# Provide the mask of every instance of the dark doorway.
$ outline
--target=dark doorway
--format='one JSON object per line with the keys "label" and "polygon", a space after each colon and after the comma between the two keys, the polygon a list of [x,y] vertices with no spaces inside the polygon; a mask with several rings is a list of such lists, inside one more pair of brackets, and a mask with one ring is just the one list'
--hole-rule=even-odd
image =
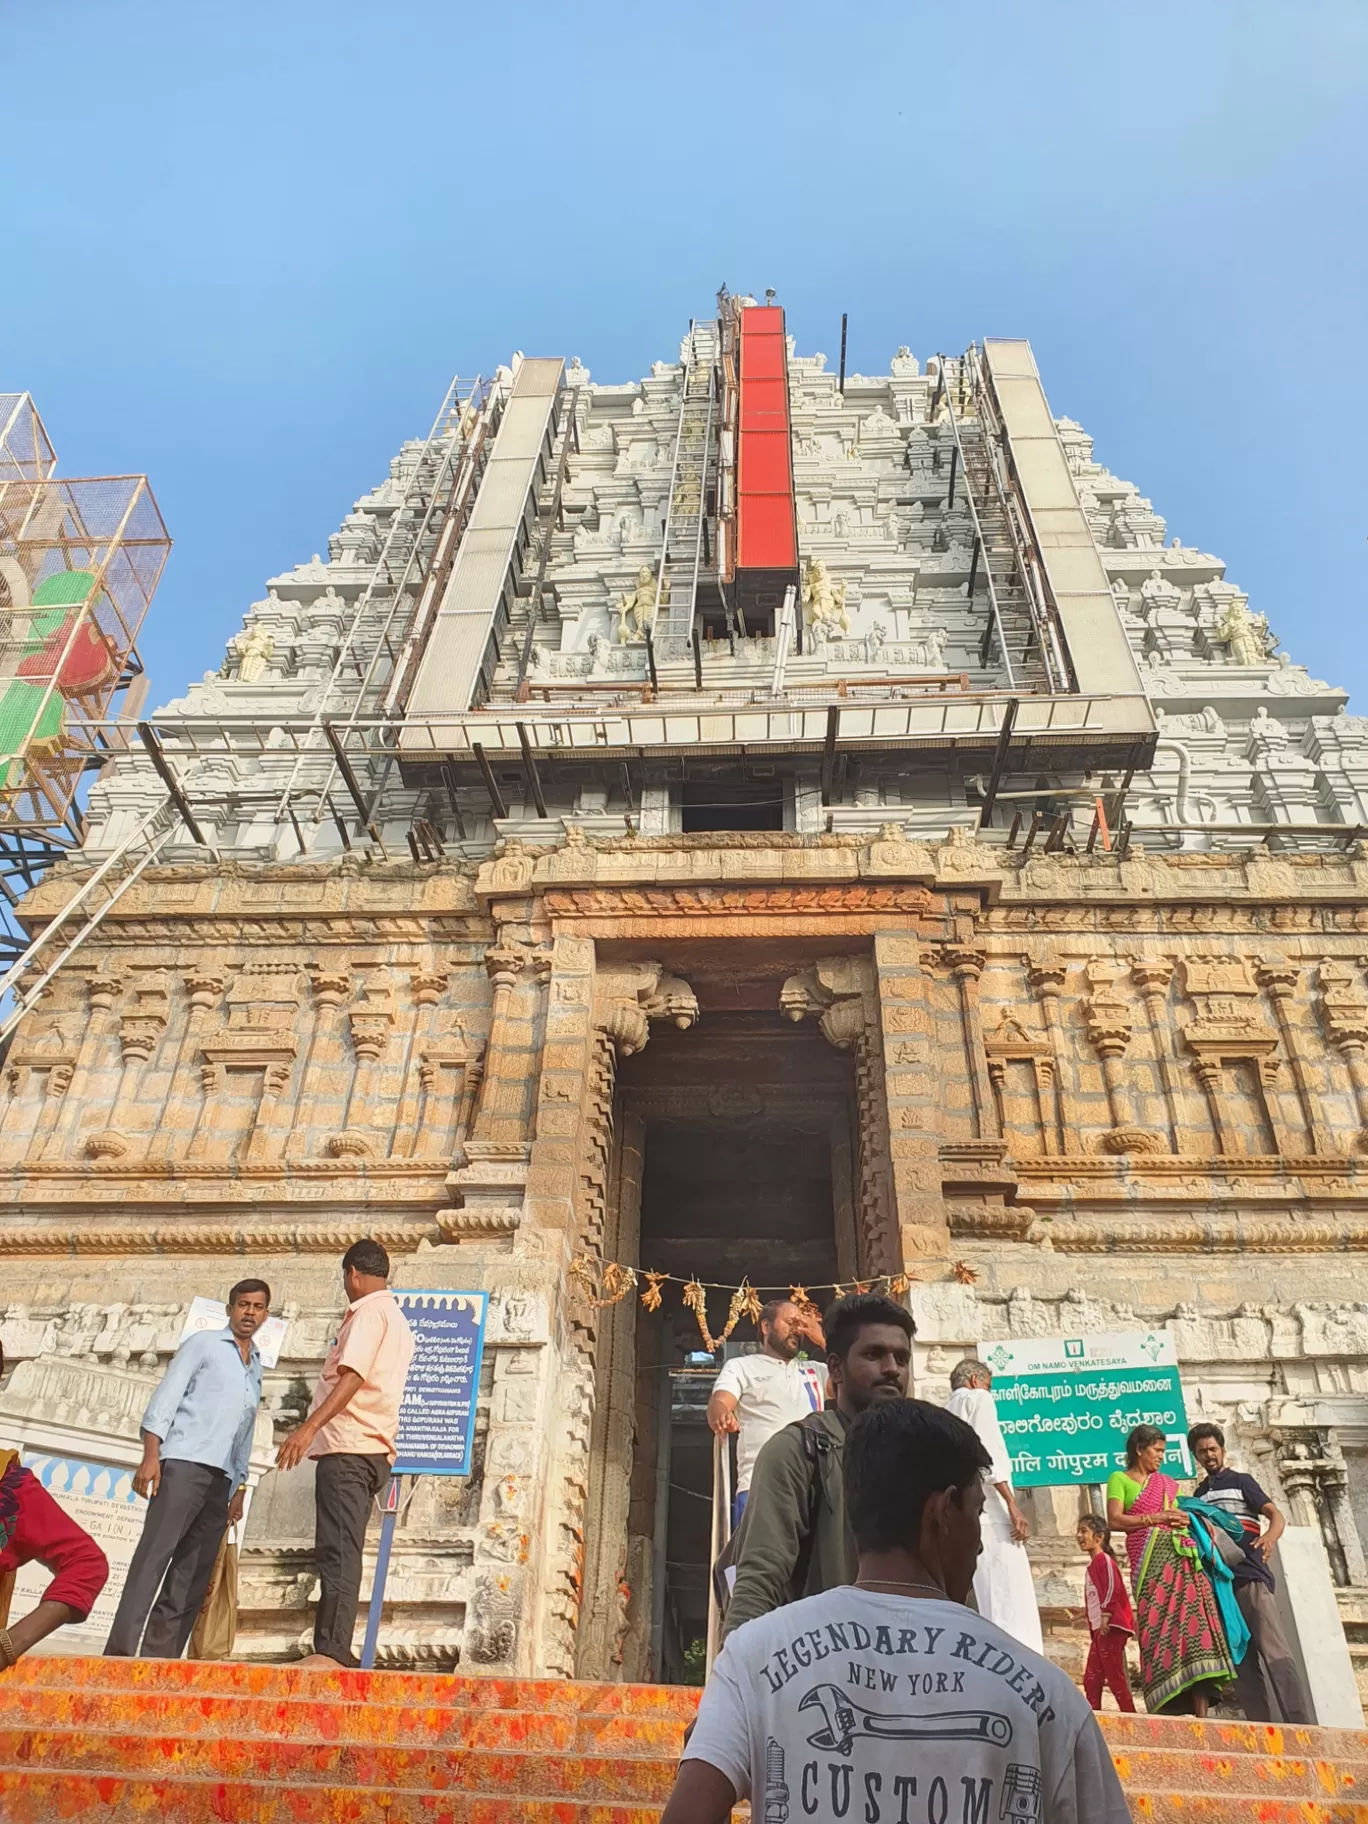
{"label": "dark doorway", "polygon": [[[797,1284],[819,1288],[855,1274],[852,1168],[853,1072],[849,1056],[834,1050],[813,1025],[786,1023],[777,1012],[777,980],[766,1011],[707,1009],[694,1032],[659,1029],[646,1050],[623,1065],[619,1079],[625,1107],[641,1122],[643,1150],[639,1265],[706,1284],[707,1327],[715,1338],[726,1324],[731,1292],[745,1277],[764,1299]],[[648,1530],[652,1541],[653,1618],[649,1675],[667,1682],[696,1682],[707,1632],[713,1447],[704,1412],[721,1356],[710,1357],[694,1315],[681,1307],[678,1284],[670,1286],[660,1312],[640,1314],[637,1324],[637,1434],[629,1531]],[[733,1334],[732,1346],[754,1344],[754,1327],[743,1317]]]}

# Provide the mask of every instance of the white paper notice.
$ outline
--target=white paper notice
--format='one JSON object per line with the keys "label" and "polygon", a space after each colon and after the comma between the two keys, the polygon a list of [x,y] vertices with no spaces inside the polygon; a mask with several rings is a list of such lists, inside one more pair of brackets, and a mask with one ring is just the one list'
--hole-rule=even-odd
{"label": "white paper notice", "polygon": [[[195,1332],[221,1330],[227,1327],[228,1318],[226,1306],[220,1302],[206,1297],[195,1297],[190,1306],[181,1332],[180,1343]],[[273,1316],[267,1318],[253,1336],[264,1368],[272,1369],[277,1365],[288,1328],[287,1320]]]}

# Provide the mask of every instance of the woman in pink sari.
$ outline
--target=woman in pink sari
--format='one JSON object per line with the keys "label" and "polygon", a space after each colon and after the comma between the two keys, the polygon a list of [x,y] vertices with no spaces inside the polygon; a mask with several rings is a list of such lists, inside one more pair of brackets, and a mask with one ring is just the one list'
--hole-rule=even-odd
{"label": "woman in pink sari", "polygon": [[1177,1485],[1160,1468],[1168,1448],[1164,1434],[1154,1427],[1141,1424],[1127,1438],[1127,1470],[1114,1472],[1107,1487],[1109,1525],[1124,1534],[1129,1554],[1144,1696],[1149,1712],[1187,1711],[1204,1718],[1212,1698],[1236,1676],[1215,1592],[1201,1566],[1186,1514],[1177,1505]]}

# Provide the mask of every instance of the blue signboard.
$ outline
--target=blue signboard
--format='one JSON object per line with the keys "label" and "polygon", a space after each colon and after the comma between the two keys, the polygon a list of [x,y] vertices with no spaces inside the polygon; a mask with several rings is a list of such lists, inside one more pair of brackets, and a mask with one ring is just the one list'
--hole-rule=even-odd
{"label": "blue signboard", "polygon": [[472,1461],[475,1410],[481,1366],[488,1301],[487,1292],[395,1289],[395,1296],[414,1333],[415,1350],[402,1397],[394,1475],[469,1475]]}

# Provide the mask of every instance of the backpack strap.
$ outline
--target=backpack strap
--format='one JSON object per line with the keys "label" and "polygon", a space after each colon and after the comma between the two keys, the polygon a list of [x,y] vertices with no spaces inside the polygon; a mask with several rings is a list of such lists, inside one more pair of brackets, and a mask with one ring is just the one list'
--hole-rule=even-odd
{"label": "backpack strap", "polygon": [[790,1586],[792,1600],[797,1600],[803,1596],[814,1549],[817,1523],[823,1500],[822,1463],[835,1449],[835,1441],[821,1421],[822,1414],[813,1413],[796,1422],[809,1472],[809,1493],[807,1511],[807,1533],[794,1568]]}

